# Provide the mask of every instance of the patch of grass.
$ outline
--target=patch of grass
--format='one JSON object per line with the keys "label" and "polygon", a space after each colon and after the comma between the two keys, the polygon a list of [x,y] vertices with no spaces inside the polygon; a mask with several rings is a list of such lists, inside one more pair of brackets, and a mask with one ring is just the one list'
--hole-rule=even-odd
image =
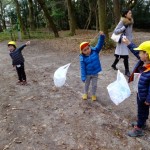
{"label": "patch of grass", "polygon": [[50,39],[54,38],[54,34],[51,32],[49,32],[37,30],[35,31],[30,31],[29,34],[28,32],[26,36],[25,34],[23,37],[25,39]]}
{"label": "patch of grass", "polygon": [[0,42],[6,40],[11,40],[11,35],[9,31],[3,31],[5,32],[0,32]]}
{"label": "patch of grass", "polygon": [[[27,32],[27,33],[26,35],[22,35],[22,39],[50,39],[54,38],[54,36],[53,32],[41,30],[37,30],[35,31],[31,31]],[[7,30],[3,32],[0,32],[0,43],[1,41],[10,40],[17,40],[18,38],[18,32],[19,31],[15,30],[12,32],[10,32],[10,30]],[[12,33],[12,36],[11,34]]]}

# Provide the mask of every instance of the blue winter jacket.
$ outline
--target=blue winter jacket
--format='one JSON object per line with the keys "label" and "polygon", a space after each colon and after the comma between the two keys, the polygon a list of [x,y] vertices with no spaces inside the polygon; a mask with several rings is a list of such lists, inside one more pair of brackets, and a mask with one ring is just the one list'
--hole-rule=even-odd
{"label": "blue winter jacket", "polygon": [[[138,95],[139,99],[141,102],[145,102],[145,101],[149,103],[150,103],[150,64],[149,64],[145,66],[142,65],[144,64],[140,59],[135,66],[131,75],[129,79],[130,81],[134,79],[133,78],[134,73],[141,73],[138,84]],[[138,51],[134,51],[133,49],[136,48],[136,44],[135,46],[132,42],[129,46],[128,44],[128,47],[133,54],[138,58],[139,58],[138,53]]]}
{"label": "blue winter jacket", "polygon": [[84,81],[86,80],[86,76],[89,75],[95,75],[102,70],[101,65],[99,58],[99,53],[102,48],[104,44],[104,41],[105,37],[106,36],[102,35],[100,36],[99,37],[98,42],[96,46],[94,47],[89,47],[91,48],[91,52],[89,56],[83,55],[85,54],[80,54],[80,64],[81,76],[81,80]]}

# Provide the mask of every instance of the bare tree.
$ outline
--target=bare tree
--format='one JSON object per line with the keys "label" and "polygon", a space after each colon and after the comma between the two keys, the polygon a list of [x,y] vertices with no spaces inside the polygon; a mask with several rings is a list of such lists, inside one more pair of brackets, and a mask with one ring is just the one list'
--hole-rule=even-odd
{"label": "bare tree", "polygon": [[[4,9],[5,6],[4,6],[4,4],[3,4],[4,2],[3,0],[0,0],[0,21],[2,22],[0,23],[0,29],[2,33],[3,29],[6,29],[6,22],[5,22],[5,17],[4,17],[5,9]],[[2,23],[2,24],[1,24]]]}
{"label": "bare tree", "polygon": [[26,32],[24,24],[21,16],[20,5],[18,1],[19,0],[14,0],[16,7],[16,11],[19,23],[21,32],[25,35],[26,35]]}
{"label": "bare tree", "polygon": [[107,21],[106,11],[107,5],[107,1],[105,0],[98,0],[98,5],[99,19],[100,30],[104,31],[105,34],[107,39],[108,39],[108,29],[106,21]]}
{"label": "bare tree", "polygon": [[67,0],[67,4],[68,14],[69,23],[70,29],[70,33],[71,35],[75,35],[76,24],[75,17],[72,4],[71,0]]}
{"label": "bare tree", "polygon": [[114,13],[115,23],[115,25],[118,24],[118,23],[120,19],[120,5],[119,0],[113,0],[113,4],[114,8],[113,6]]}
{"label": "bare tree", "polygon": [[49,25],[49,29],[52,29],[54,33],[55,37],[59,37],[59,36],[56,26],[53,21],[52,17],[50,15],[49,11],[45,2],[45,0],[37,0],[44,12],[45,16],[48,21]]}
{"label": "bare tree", "polygon": [[89,6],[89,15],[86,23],[85,24],[84,28],[88,29],[88,28],[90,24],[92,19],[92,15],[95,15],[97,18],[97,0],[88,0]]}
{"label": "bare tree", "polygon": [[33,5],[33,1],[32,0],[28,0],[29,6],[29,21],[31,30],[35,30],[34,17],[34,12]]}

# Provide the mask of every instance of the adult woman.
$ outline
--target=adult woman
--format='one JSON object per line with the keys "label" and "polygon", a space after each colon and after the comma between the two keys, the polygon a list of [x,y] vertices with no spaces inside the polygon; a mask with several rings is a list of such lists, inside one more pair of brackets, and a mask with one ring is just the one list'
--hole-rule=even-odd
{"label": "adult woman", "polygon": [[[128,41],[132,41],[133,36],[132,34],[133,20],[132,15],[132,11],[130,10],[125,10],[122,12],[122,16],[120,20],[120,21],[116,27],[114,31],[115,34],[124,33],[124,35],[130,40]],[[116,46],[115,53],[115,59],[111,67],[115,70],[119,70],[116,67],[117,64],[122,57],[124,59],[125,75],[130,76],[129,68],[129,64],[128,60],[129,56],[128,57],[129,53],[129,50],[126,44],[124,43],[120,40],[117,44]]]}

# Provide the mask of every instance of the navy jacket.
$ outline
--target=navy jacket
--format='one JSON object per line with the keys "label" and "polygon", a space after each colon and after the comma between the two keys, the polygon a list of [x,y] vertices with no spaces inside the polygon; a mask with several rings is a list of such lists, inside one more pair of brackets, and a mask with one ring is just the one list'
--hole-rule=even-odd
{"label": "navy jacket", "polygon": [[25,43],[24,45],[23,45],[20,47],[15,49],[14,51],[10,52],[10,55],[12,59],[12,65],[18,65],[22,63],[24,63],[24,58],[22,54],[22,51],[24,47],[26,47]]}
{"label": "navy jacket", "polygon": [[[145,102],[145,101],[149,103],[150,103],[150,64],[148,64],[145,66],[142,65],[144,64],[140,59],[135,66],[131,75],[129,79],[130,82],[131,80],[132,82],[134,73],[141,73],[138,84],[138,95],[139,99],[141,102]],[[132,49],[136,48],[136,45],[132,43],[129,45],[128,46],[128,47],[133,54],[138,58],[139,58],[138,51],[135,51]]]}
{"label": "navy jacket", "polygon": [[106,36],[102,35],[100,36],[99,37],[98,42],[96,46],[95,47],[91,47],[91,52],[89,56],[85,56],[84,54],[80,54],[80,64],[81,76],[81,80],[84,81],[86,80],[86,76],[89,75],[95,75],[97,74],[102,70],[101,65],[99,58],[99,53],[102,48],[104,44],[104,41],[105,37]]}
{"label": "navy jacket", "polygon": [[150,64],[147,65],[143,67],[139,68],[139,73],[140,71],[141,75],[139,79],[138,88],[138,96],[140,101],[145,102],[145,101],[149,103],[150,103]]}

